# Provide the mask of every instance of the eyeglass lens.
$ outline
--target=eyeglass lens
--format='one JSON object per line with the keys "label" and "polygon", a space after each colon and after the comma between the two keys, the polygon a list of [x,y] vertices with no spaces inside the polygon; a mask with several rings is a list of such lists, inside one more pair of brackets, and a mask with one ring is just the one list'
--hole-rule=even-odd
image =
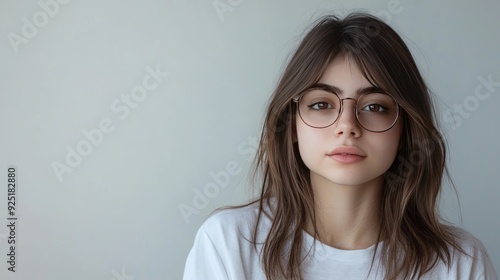
{"label": "eyeglass lens", "polygon": [[[357,119],[361,126],[370,131],[379,132],[384,131],[392,127],[398,118],[399,110],[397,102],[389,95],[384,93],[367,93],[358,97],[356,105]],[[307,125],[318,128],[326,127],[332,125],[338,119],[342,105],[346,106],[347,103],[341,105],[341,99],[335,94],[322,89],[312,89],[303,94],[299,101],[299,113],[301,118]]]}

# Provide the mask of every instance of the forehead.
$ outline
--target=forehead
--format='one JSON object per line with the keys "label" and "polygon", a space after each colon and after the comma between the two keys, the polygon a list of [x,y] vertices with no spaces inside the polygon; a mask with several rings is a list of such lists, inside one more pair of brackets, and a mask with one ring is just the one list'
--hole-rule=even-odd
{"label": "forehead", "polygon": [[318,82],[321,83],[330,85],[339,88],[343,93],[350,94],[354,94],[359,88],[363,88],[373,86],[363,75],[356,63],[350,59],[345,57],[338,57],[331,61],[328,65],[325,71]]}

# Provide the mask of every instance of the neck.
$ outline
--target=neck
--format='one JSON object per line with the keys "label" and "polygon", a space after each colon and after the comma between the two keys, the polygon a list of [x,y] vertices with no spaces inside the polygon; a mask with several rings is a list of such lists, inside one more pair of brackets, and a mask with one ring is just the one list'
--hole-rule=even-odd
{"label": "neck", "polygon": [[[311,183],[313,190],[315,202],[316,224],[320,241],[323,243],[339,249],[349,250],[364,249],[373,245],[377,242],[380,229],[380,207],[383,182],[383,176],[361,185],[339,185],[325,179],[311,176]],[[308,223],[307,230],[310,234],[313,232],[312,223]]]}

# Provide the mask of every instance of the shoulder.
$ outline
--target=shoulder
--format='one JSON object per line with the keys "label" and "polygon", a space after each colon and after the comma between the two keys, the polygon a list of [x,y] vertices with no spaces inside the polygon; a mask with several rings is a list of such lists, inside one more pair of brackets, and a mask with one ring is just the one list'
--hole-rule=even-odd
{"label": "shoulder", "polygon": [[[259,203],[254,203],[249,205],[242,207],[221,210],[210,216],[202,225],[198,231],[192,248],[187,259],[185,269],[184,279],[194,279],[198,280],[203,279],[264,279],[265,277],[261,268],[259,256],[260,245],[254,242],[254,235],[256,222],[259,214]],[[266,223],[266,217],[264,214],[262,220],[259,224],[259,230],[262,224]]]}
{"label": "shoulder", "polygon": [[219,230],[222,228],[226,229],[231,228],[245,228],[256,221],[258,214],[259,207],[258,203],[254,203],[242,207],[232,208],[228,208],[216,211],[216,212],[207,218],[200,228],[200,230],[210,232]]}
{"label": "shoulder", "polygon": [[486,249],[480,240],[475,237],[474,235],[462,228],[451,226],[447,226],[448,231],[452,234],[456,243],[461,250],[450,247],[450,251],[452,259],[448,270],[448,266],[443,265],[437,267],[442,267],[441,271],[447,271],[448,276],[458,277],[454,279],[498,279],[495,272],[491,261]]}
{"label": "shoulder", "polygon": [[472,261],[479,259],[489,258],[486,250],[484,246],[481,241],[468,231],[462,228],[451,226],[447,226],[449,232],[453,235],[455,240],[459,246],[463,251],[463,253],[453,248],[452,252],[458,256],[458,257]]}
{"label": "shoulder", "polygon": [[259,218],[259,202],[254,203],[241,207],[225,209],[218,211],[207,218],[200,228],[198,233],[208,235],[214,241],[219,241],[223,243],[234,241],[237,239],[253,240],[253,235],[258,222],[259,229],[257,233],[262,233],[266,231],[270,224],[269,218],[263,213],[260,214],[260,221]]}

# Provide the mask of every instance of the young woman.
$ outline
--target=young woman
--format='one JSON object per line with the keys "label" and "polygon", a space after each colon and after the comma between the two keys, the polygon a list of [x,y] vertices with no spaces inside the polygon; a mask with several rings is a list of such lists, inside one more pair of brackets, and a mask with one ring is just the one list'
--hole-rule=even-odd
{"label": "young woman", "polygon": [[445,145],[437,128],[429,91],[407,47],[397,33],[382,21],[370,15],[355,12],[342,19],[332,16],[320,20],[305,37],[289,62],[270,101],[256,159],[256,171],[262,182],[261,196],[250,204],[220,211],[209,218],[198,231],[193,247],[187,259],[184,280],[264,279],[498,279],[483,244],[465,231],[442,223],[437,212],[437,200],[445,167]]}

